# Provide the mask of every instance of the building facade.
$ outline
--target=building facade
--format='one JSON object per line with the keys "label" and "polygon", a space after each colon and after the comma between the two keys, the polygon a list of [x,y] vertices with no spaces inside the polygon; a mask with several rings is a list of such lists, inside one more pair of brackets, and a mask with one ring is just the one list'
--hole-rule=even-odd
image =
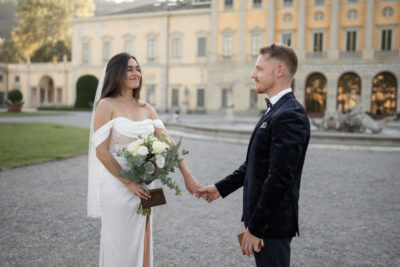
{"label": "building facade", "polygon": [[75,100],[71,94],[75,86],[71,82],[71,63],[64,60],[63,62],[45,63],[32,63],[28,62],[24,64],[4,64],[0,63],[0,106],[5,106],[6,95],[9,90],[18,89],[22,91],[24,99],[24,107],[35,108],[45,104],[54,105],[62,105],[75,102]]}
{"label": "building facade", "polygon": [[310,116],[323,116],[325,111],[340,109],[346,113],[358,100],[375,118],[399,113],[400,45],[400,0],[193,0],[184,0],[171,2],[151,2],[142,6],[105,16],[77,19],[71,21],[73,41],[72,46],[72,62],[48,64],[20,64],[0,67],[0,90],[4,91],[4,82],[8,82],[8,88],[16,87],[15,75],[20,72],[19,85],[23,92],[28,106],[32,107],[51,102],[72,105],[75,100],[75,85],[78,78],[86,74],[92,74],[99,78],[102,69],[112,55],[125,51],[135,56],[142,67],[144,84],[141,98],[153,105],[160,111],[172,111],[217,113],[232,110],[236,113],[258,113],[264,106],[263,96],[257,96],[251,76],[260,47],[275,42],[284,43],[295,48],[300,60],[299,68],[292,85],[297,98],[305,107]]}

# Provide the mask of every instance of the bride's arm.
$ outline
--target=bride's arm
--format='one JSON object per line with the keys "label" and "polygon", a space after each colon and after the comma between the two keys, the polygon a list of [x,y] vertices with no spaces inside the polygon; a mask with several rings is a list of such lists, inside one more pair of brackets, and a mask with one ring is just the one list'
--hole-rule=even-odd
{"label": "bride's arm", "polygon": [[[189,193],[193,194],[198,197],[198,190],[202,187],[200,184],[192,174],[186,164],[184,160],[183,160],[178,163],[178,167],[181,173],[184,178],[185,185]],[[172,146],[176,145],[175,141],[169,136],[166,130],[167,129],[159,128],[155,128],[155,130],[154,134],[158,139],[163,140],[167,139],[171,142],[169,142],[170,146]],[[156,112],[150,105],[146,104],[149,110],[150,114],[150,118],[153,120],[158,119],[159,121],[159,117]],[[182,153],[178,150],[178,156],[182,158]]]}
{"label": "bride's arm", "polygon": [[[135,184],[129,179],[118,176],[118,172],[122,169],[118,163],[109,151],[108,149],[111,137],[110,138],[110,134],[105,141],[96,147],[96,156],[110,173],[117,179],[125,185],[126,185],[131,192],[136,195],[142,198],[147,199],[149,196],[142,188],[140,184]],[[112,119],[112,104],[107,101],[107,99],[102,99],[98,104],[95,115],[94,120],[94,131],[96,131],[102,126],[108,122]]]}

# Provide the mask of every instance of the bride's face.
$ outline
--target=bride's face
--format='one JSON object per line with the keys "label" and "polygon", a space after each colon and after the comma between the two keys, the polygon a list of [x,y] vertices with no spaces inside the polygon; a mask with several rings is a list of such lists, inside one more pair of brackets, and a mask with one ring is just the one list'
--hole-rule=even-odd
{"label": "bride's face", "polygon": [[139,87],[140,83],[141,75],[141,71],[139,66],[136,61],[132,58],[130,58],[128,62],[125,79],[124,85],[125,88],[134,89]]}

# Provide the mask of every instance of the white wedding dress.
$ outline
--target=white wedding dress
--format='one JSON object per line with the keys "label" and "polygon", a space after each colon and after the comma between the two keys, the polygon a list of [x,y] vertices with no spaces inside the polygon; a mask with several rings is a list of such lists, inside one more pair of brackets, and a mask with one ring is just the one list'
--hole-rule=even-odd
{"label": "white wedding dress", "polygon": [[[102,165],[97,173],[99,177],[99,199],[101,219],[101,237],[99,266],[112,267],[142,267],[144,259],[144,243],[146,224],[146,216],[136,213],[140,203],[140,198],[133,194],[115,177]],[[144,137],[154,133],[155,127],[160,128],[164,128],[162,121],[148,119],[141,121],[135,121],[122,117],[117,117],[104,125],[93,134],[93,144],[95,148],[111,135],[109,147],[110,152],[123,169],[125,165],[125,159],[117,156],[117,152],[119,151],[129,143],[137,139],[139,135]],[[149,244],[150,262],[150,266],[153,266],[152,240],[151,227],[152,221],[150,215],[150,240]],[[153,188],[153,183],[148,187]]]}

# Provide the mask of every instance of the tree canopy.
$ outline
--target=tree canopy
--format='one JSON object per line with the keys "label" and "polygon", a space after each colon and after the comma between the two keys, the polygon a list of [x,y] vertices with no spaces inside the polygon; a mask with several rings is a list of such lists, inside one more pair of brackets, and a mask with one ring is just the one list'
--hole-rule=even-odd
{"label": "tree canopy", "polygon": [[[43,54],[43,51],[55,49],[57,42],[63,42],[70,51],[71,44],[71,28],[69,24],[69,20],[74,17],[84,17],[93,15],[95,7],[92,0],[18,0],[16,7],[17,24],[12,33],[12,39],[17,47],[21,52],[24,58],[36,54]],[[54,47],[51,49],[48,47]]]}

